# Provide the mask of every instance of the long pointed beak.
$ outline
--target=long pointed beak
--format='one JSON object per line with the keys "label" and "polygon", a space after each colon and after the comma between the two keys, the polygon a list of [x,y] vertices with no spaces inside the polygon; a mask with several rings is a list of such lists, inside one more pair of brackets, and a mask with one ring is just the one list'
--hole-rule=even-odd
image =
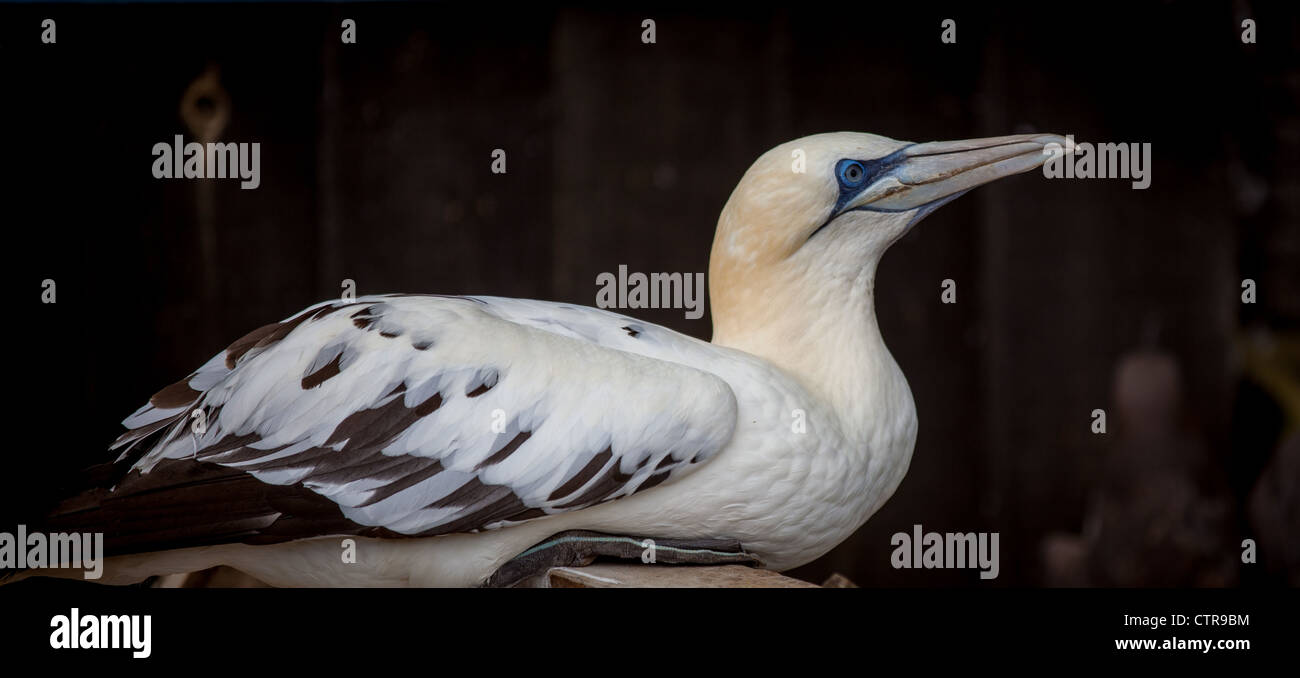
{"label": "long pointed beak", "polygon": [[891,164],[893,168],[885,173],[871,186],[845,205],[843,210],[860,209],[874,211],[895,212],[928,207],[927,212],[975,187],[1008,176],[1033,170],[1052,157],[1047,144],[1058,144],[1064,151],[1067,145],[1064,137],[1051,134],[1029,134],[956,141],[934,142],[909,145],[896,152]]}

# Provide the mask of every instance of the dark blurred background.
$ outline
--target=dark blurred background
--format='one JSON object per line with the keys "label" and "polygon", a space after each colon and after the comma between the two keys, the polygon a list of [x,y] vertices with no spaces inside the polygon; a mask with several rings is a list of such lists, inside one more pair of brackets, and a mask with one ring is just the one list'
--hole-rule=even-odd
{"label": "dark blurred background", "polygon": [[[927,531],[999,531],[1002,586],[1300,585],[1300,115],[1300,32],[1295,4],[1149,2],[1110,7],[905,2],[612,9],[512,7],[484,4],[0,6],[6,187],[1,213],[16,305],[7,333],[8,440],[1,525],[36,520],[82,466],[105,460],[122,418],[245,332],[339,293],[350,278],[360,294],[400,291],[518,296],[594,305],[598,272],[705,271],[716,217],[746,166],[772,145],[810,133],[854,129],[917,142],[1047,130],[1090,142],[1151,142],[1152,186],[1140,192],[1123,180],[1046,180],[1032,173],[980,189],[936,212],[885,256],[877,281],[878,312],[886,341],[910,381],[922,423],[911,469],[893,499],[851,540],[793,575],[817,582],[837,571],[863,586],[985,586],[974,570],[894,570],[889,536],[921,523]],[[206,134],[218,141],[261,142],[261,188],[240,191],[237,181],[155,180],[152,144]],[[674,310],[630,313],[706,340],[712,325]],[[939,303],[943,279],[957,281],[958,304]],[[41,19],[56,19],[57,44],[41,44]],[[340,21],[357,22],[357,44],[340,44]],[[1258,563],[1241,563],[1242,539],[1256,539]],[[508,174],[492,174],[490,153],[506,150]],[[940,42],[942,20],[957,21],[957,44]],[[57,304],[41,304],[39,284],[57,282]],[[1257,44],[1240,41],[1244,18],[1256,20]],[[1107,411],[1107,433],[1093,434],[1091,412]],[[1257,303],[1242,304],[1242,280],[1257,283]],[[640,41],[645,18],[656,20],[656,44]]]}

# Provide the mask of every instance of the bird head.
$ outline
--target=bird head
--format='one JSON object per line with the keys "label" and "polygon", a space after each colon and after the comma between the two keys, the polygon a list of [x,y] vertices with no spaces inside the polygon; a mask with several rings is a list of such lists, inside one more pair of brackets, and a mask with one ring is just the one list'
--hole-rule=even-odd
{"label": "bird head", "polygon": [[1057,135],[1035,134],[928,143],[903,142],[872,134],[840,132],[804,137],[772,148],[753,163],[732,193],[720,217],[711,255],[710,278],[716,333],[725,331],[730,308],[772,307],[773,298],[795,289],[837,304],[833,289],[863,289],[870,296],[876,265],[885,251],[929,213],[976,186],[1041,166],[1051,155],[1044,150],[1050,142],[1066,146],[1065,139]]}

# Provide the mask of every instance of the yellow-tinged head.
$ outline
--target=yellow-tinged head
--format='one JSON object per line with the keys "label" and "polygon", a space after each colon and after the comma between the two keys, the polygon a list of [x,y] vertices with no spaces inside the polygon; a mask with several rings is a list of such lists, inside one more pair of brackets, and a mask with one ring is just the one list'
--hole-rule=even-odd
{"label": "yellow-tinged head", "polygon": [[[1024,135],[917,144],[864,133],[841,132],[813,135],[782,144],[763,154],[747,171],[731,195],[720,217],[710,259],[710,286],[716,342],[722,343],[773,325],[773,314],[791,315],[791,308],[844,305],[870,298],[876,265],[884,251],[931,211],[978,185],[1041,166],[1050,156],[1044,149],[1050,142],[1065,146],[1065,139],[1055,135]],[[796,323],[778,331],[798,332]]]}

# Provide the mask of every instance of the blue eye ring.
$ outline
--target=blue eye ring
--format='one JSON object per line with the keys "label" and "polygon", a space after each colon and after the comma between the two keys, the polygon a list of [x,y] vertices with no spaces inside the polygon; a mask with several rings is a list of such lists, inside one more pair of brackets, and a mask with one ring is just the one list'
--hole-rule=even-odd
{"label": "blue eye ring", "polygon": [[847,160],[841,162],[838,171],[839,181],[846,186],[857,186],[862,184],[866,178],[866,170],[863,164],[855,160]]}

